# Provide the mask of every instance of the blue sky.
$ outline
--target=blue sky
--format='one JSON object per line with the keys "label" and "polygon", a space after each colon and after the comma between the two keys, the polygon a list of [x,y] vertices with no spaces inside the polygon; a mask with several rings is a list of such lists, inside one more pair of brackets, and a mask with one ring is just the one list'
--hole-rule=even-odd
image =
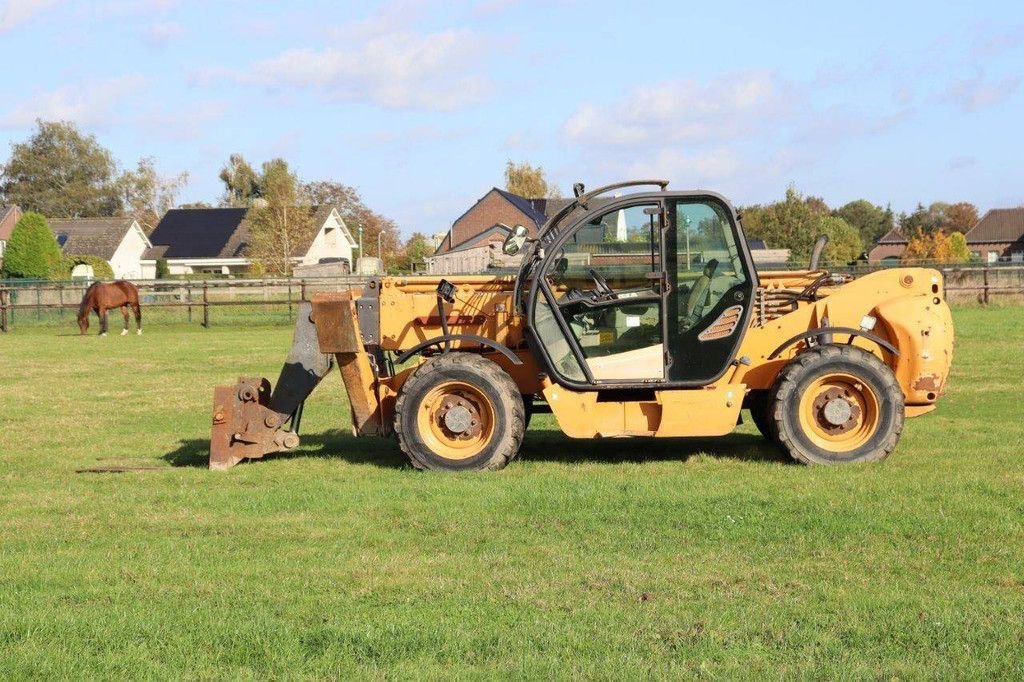
{"label": "blue sky", "polygon": [[216,201],[221,191],[216,175],[232,151],[256,162],[283,155],[304,179],[333,179],[358,187],[371,207],[398,220],[404,233],[441,231],[491,186],[500,184],[506,158],[540,163],[565,194],[578,179],[592,185],[632,177],[667,177],[675,188],[716,188],[739,205],[774,200],[791,184],[836,206],[858,197],[910,211],[918,202],[971,200],[981,208],[1024,205],[1024,6],[1014,2],[707,3],[665,2],[437,2],[412,0],[382,3],[143,0],[99,0],[83,3],[41,0],[0,0],[0,62],[6,65],[0,102],[0,154],[30,134],[35,118],[72,120],[99,138],[126,167],[151,154],[166,175],[188,170],[192,179],[179,199]]}

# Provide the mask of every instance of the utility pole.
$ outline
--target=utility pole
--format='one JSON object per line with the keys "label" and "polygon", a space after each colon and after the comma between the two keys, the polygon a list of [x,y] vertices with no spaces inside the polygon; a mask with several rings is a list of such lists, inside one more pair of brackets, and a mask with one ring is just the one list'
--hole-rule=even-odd
{"label": "utility pole", "polygon": [[382,229],[378,234],[378,257],[380,258],[382,266],[383,267],[384,262],[382,248],[382,238],[384,233]]}

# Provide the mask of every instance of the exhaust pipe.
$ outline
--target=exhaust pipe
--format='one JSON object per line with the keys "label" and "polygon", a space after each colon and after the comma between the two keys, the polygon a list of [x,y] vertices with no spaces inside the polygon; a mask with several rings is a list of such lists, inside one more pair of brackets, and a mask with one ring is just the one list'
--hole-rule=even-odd
{"label": "exhaust pipe", "polygon": [[828,236],[822,233],[815,242],[812,252],[809,266],[809,270],[817,270],[818,268],[821,255],[829,240]]}

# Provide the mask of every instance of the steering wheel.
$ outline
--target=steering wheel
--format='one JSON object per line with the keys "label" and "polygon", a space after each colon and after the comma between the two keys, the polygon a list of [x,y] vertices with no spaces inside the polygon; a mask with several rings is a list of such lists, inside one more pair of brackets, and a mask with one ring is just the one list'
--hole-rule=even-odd
{"label": "steering wheel", "polygon": [[597,300],[611,299],[615,299],[618,297],[608,284],[604,277],[598,272],[592,268],[588,271],[591,277],[594,281],[596,286],[595,291],[597,295]]}

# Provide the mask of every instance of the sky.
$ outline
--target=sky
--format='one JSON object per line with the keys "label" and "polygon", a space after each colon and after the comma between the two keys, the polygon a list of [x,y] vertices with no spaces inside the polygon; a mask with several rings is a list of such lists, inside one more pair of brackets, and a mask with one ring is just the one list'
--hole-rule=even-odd
{"label": "sky", "polygon": [[565,195],[578,180],[592,186],[625,179],[664,177],[675,189],[713,188],[740,206],[780,199],[789,185],[836,206],[861,197],[902,212],[933,201],[971,201],[981,209],[1024,205],[1024,5],[1018,2],[735,2],[465,1],[401,0],[383,3],[154,0],[0,0],[0,63],[5,65],[0,103],[0,162],[11,144],[30,137],[36,119],[73,121],[111,150],[125,168],[150,155],[162,174],[190,173],[179,200],[216,202],[222,192],[217,173],[233,152],[255,163],[283,156],[304,180],[334,180],[357,187],[370,207],[396,220],[404,234],[441,232],[491,187],[501,185],[507,159],[540,164]]}

